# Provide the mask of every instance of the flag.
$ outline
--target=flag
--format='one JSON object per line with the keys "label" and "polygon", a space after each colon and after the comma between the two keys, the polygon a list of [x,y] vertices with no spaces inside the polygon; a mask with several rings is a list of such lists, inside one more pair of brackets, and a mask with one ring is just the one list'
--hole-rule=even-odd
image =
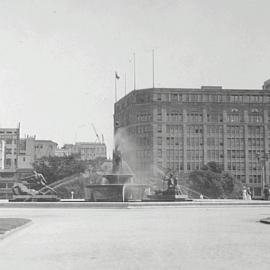
{"label": "flag", "polygon": [[115,73],[115,77],[118,81],[120,78],[120,77],[117,73],[116,71]]}

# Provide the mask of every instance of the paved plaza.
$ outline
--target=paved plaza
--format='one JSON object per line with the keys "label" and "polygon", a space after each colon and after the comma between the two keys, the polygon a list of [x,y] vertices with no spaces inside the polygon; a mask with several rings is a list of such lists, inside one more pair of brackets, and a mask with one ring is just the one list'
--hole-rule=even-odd
{"label": "paved plaza", "polygon": [[270,216],[270,206],[186,206],[184,207],[149,207],[129,209],[92,209],[68,208],[58,209],[38,208],[0,208],[0,218],[28,218],[33,220],[30,225],[0,241],[0,270],[7,270],[34,270],[108,269],[264,269],[269,269],[270,261],[270,225],[259,223],[260,219]]}

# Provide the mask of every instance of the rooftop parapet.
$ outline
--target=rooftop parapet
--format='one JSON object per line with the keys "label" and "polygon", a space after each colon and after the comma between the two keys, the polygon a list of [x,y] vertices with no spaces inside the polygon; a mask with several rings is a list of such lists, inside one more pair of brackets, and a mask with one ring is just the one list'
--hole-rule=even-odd
{"label": "rooftop parapet", "polygon": [[222,90],[222,86],[201,86],[201,89],[204,90]]}

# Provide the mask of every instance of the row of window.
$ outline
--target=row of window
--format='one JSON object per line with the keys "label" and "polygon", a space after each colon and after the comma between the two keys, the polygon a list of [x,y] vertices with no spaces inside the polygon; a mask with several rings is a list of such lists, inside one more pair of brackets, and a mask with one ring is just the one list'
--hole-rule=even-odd
{"label": "row of window", "polygon": [[[217,160],[223,158],[224,158],[224,151],[220,149],[210,149],[208,150],[207,151],[207,159],[210,160]],[[258,157],[259,156],[264,154],[264,151],[249,150],[248,153],[248,159],[253,162],[250,163],[254,164],[258,164],[255,166],[262,166]],[[227,150],[227,156],[228,160],[239,159],[244,159],[245,157],[245,151],[243,150]],[[187,159],[203,159],[203,150],[201,149],[187,149],[186,153],[187,155]],[[166,149],[166,157],[176,159],[183,158],[183,149],[181,148],[179,149]],[[162,149],[158,149],[158,153],[157,154],[159,158],[162,158]]]}
{"label": "row of window", "polygon": [[227,138],[227,147],[230,148],[243,148],[244,146],[244,138]]}
{"label": "row of window", "polygon": [[182,162],[178,162],[168,161],[166,164],[167,169],[174,170],[182,170],[184,169],[183,164]]}
{"label": "row of window", "polygon": [[203,138],[201,137],[187,137],[187,146],[196,146],[198,147],[203,145]]}
{"label": "row of window", "polygon": [[151,143],[151,138],[149,137],[137,137],[136,140],[137,145],[144,146],[149,146]]}
{"label": "row of window", "polygon": [[207,139],[207,146],[210,147],[214,147],[216,148],[218,146],[223,146],[223,138],[209,137]]}
{"label": "row of window", "polygon": [[[223,114],[219,114],[207,115],[207,122],[217,122],[215,123],[222,122],[226,122],[237,123],[244,122],[244,116],[241,114],[231,113],[233,114],[227,114],[227,118],[225,121],[224,119],[222,115]],[[166,121],[168,122],[172,122],[176,123],[183,122],[183,116],[181,113],[173,112],[171,113],[167,113],[166,117]],[[189,123],[199,123],[203,122],[203,115],[201,114],[191,113],[190,115],[188,112],[186,121]],[[248,118],[248,122],[253,123],[263,123],[263,116],[261,115],[255,114],[257,115],[249,115]],[[157,116],[157,121],[162,121],[162,115],[160,112]],[[149,119],[145,117],[144,120],[140,120],[143,121],[150,121],[153,119],[149,117]],[[270,122],[270,118],[269,117],[268,122]]]}
{"label": "row of window", "polygon": [[[175,133],[179,134],[183,133],[183,129],[182,126],[178,125],[166,125],[166,132],[169,133],[173,133],[171,134]],[[161,130],[161,127],[160,128]]]}
{"label": "row of window", "polygon": [[152,127],[148,125],[143,125],[145,126],[140,126],[136,127],[135,132],[138,134],[140,134],[152,132]]}
{"label": "row of window", "polygon": [[203,151],[201,150],[187,150],[187,159],[189,160],[193,160],[197,159],[198,160],[202,160],[203,158]]}
{"label": "row of window", "polygon": [[270,96],[256,95],[232,95],[210,94],[193,94],[171,93],[157,93],[155,97],[156,101],[178,102],[204,102],[237,103],[266,103],[270,102]]}
{"label": "row of window", "polygon": [[260,175],[249,175],[249,183],[253,184],[254,182],[255,184],[258,183],[260,184],[262,180],[262,176]]}
{"label": "row of window", "polygon": [[264,136],[264,127],[262,126],[248,126],[248,131],[249,135],[259,135]]}
{"label": "row of window", "polygon": [[220,150],[207,150],[207,158],[210,160],[216,160],[223,159],[224,157],[224,152]]}
{"label": "row of window", "polygon": [[13,184],[14,183],[6,182],[0,182],[0,189],[7,189],[12,188]]}
{"label": "row of window", "polygon": [[241,158],[245,158],[245,151],[243,150],[228,150],[227,153],[227,158],[230,159],[237,158],[237,159]]}
{"label": "row of window", "polygon": [[169,122],[183,122],[183,117],[182,113],[178,112],[168,112],[166,116],[166,121]]}
{"label": "row of window", "polygon": [[166,145],[175,145],[179,147],[182,147],[183,145],[183,141],[181,137],[166,137]]}
{"label": "row of window", "polygon": [[140,113],[142,114],[138,114],[137,117],[137,121],[139,122],[143,122],[152,121],[152,114],[148,113]]}
{"label": "row of window", "polygon": [[147,150],[138,150],[137,149],[136,154],[137,159],[146,159],[151,158],[151,152]]}
{"label": "row of window", "polygon": [[243,162],[232,162],[228,163],[228,170],[235,171],[244,171],[245,169],[245,163]]}
{"label": "row of window", "polygon": [[215,125],[211,126],[207,126],[207,132],[208,136],[210,134],[217,134],[222,135],[223,133],[223,126],[220,126]]}
{"label": "row of window", "polygon": [[[264,138],[264,127],[262,126],[248,126],[248,133],[250,136],[254,136],[258,137],[258,135],[259,135]],[[232,134],[234,138],[237,135],[243,135],[239,137],[242,137],[244,134],[244,127],[242,126],[227,126],[227,135]],[[215,125],[211,126],[207,126],[207,134],[216,134],[222,136],[223,134],[223,126]],[[180,125],[166,125],[166,132],[169,133],[182,133],[183,129],[184,128]],[[197,131],[203,128],[200,126],[188,126],[188,133],[202,133],[202,131]],[[161,130],[161,124],[160,126],[159,124],[160,128]]]}
{"label": "row of window", "polygon": [[264,147],[264,138],[248,138],[248,146],[251,147]]}
{"label": "row of window", "polygon": [[[180,156],[180,159],[183,159],[183,151],[178,151],[174,149],[167,149],[166,152],[166,158],[169,159],[178,159],[178,161]],[[162,156],[162,152],[163,151],[159,150],[161,152],[160,156]]]}
{"label": "row of window", "polygon": [[[227,138],[227,147],[230,148],[244,148],[244,138]],[[264,148],[265,143],[264,142],[264,138],[248,138],[248,147],[251,148],[255,147],[258,148]],[[186,139],[187,146],[195,146],[193,147],[199,146],[203,146],[203,138],[202,136],[194,137],[188,136]],[[182,136],[178,136],[176,137],[172,136],[170,137],[166,137],[166,144],[169,145],[183,146],[183,138]],[[223,148],[223,138],[209,137],[207,139],[207,146],[210,147],[215,147],[219,146]],[[157,143],[158,145],[162,145],[162,137],[157,137]],[[138,137],[137,139],[143,139]]]}
{"label": "row of window", "polygon": [[226,129],[227,129],[227,133],[230,134],[234,135],[234,137],[237,135],[243,135],[244,133],[244,126],[238,126],[232,125],[234,126],[227,126]]}
{"label": "row of window", "polygon": [[193,135],[197,134],[199,135],[203,133],[203,127],[199,125],[197,126],[193,125],[195,126],[188,126],[187,129],[187,135],[190,136],[190,134],[194,134]]}
{"label": "row of window", "polygon": [[0,130],[1,137],[2,135],[3,134],[10,134],[8,135],[13,134],[17,134],[17,131],[12,131]]}

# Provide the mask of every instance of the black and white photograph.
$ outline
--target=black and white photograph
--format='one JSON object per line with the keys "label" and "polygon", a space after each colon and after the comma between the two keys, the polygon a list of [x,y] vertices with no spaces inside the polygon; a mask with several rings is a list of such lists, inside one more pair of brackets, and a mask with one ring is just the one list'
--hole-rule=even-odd
{"label": "black and white photograph", "polygon": [[270,270],[270,25],[269,20],[270,0],[0,0],[0,270],[7,270],[170,270]]}

